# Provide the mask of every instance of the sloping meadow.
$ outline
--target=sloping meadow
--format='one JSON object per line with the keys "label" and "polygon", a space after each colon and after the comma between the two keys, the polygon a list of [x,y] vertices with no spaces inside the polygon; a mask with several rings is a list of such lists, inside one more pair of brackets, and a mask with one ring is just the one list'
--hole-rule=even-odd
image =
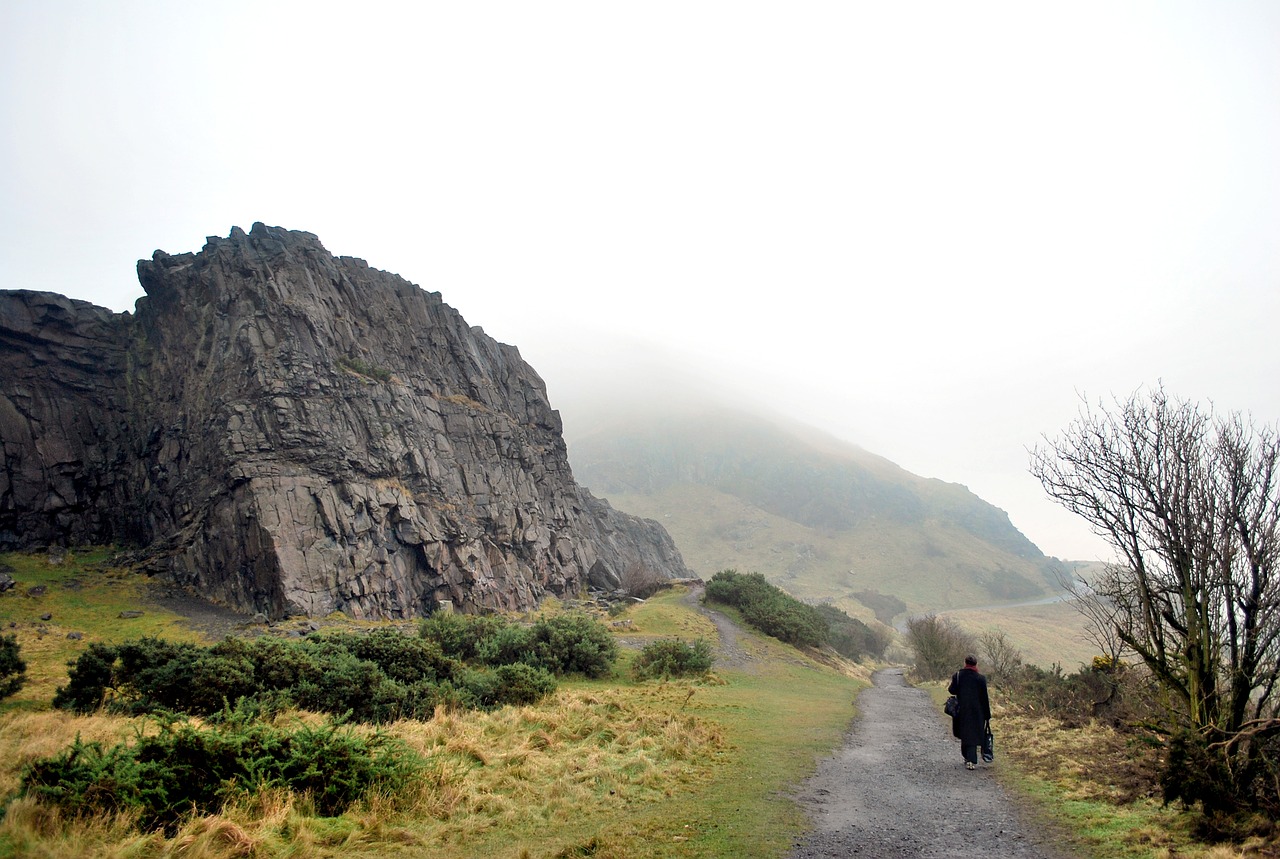
{"label": "sloping meadow", "polygon": [[[20,593],[0,597],[0,620],[15,630],[32,674],[44,678],[0,705],[0,791],[6,810],[0,829],[0,856],[510,856],[775,856],[783,854],[805,821],[784,792],[835,747],[854,712],[851,703],[860,682],[848,673],[821,667],[789,647],[747,633],[755,660],[745,669],[716,668],[698,679],[637,682],[629,669],[645,644],[674,640],[716,643],[716,629],[677,591],[668,591],[606,623],[618,645],[610,668],[593,677],[576,670],[557,676],[556,687],[535,702],[466,709],[455,696],[417,718],[365,723],[293,708],[234,708],[188,717],[157,711],[144,716],[51,709],[53,688],[69,684],[66,663],[98,647],[123,644],[119,622],[94,623],[90,600],[76,621],[84,637],[70,641],[40,615],[66,616],[62,595],[84,598],[83,588],[62,588],[58,579],[87,575],[72,562],[52,572],[38,608]],[[79,805],[31,788],[41,767],[113,767],[116,793],[128,794],[127,776],[148,764],[142,751],[167,744],[189,751],[209,743],[248,748],[255,770],[233,783],[225,778],[211,805],[171,808],[158,817],[125,802],[98,802],[107,782],[97,782]],[[148,609],[149,635],[181,629],[181,619]],[[317,780],[316,772],[331,766],[343,777]],[[129,589],[138,583],[117,572],[109,579]],[[163,779],[141,779],[140,789],[154,792]],[[16,567],[39,564],[35,558],[14,558]],[[346,766],[363,756],[379,766]],[[524,618],[523,627],[534,628],[540,618]],[[95,588],[109,581],[98,573]]]}

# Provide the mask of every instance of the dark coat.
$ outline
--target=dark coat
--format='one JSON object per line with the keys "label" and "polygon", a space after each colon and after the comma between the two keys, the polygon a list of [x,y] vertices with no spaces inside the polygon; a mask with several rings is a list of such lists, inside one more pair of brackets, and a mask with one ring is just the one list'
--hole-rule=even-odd
{"label": "dark coat", "polygon": [[958,697],[958,713],[953,719],[953,735],[967,745],[980,745],[985,741],[986,727],[991,715],[988,691],[987,679],[975,669],[967,666],[953,675],[948,691]]}

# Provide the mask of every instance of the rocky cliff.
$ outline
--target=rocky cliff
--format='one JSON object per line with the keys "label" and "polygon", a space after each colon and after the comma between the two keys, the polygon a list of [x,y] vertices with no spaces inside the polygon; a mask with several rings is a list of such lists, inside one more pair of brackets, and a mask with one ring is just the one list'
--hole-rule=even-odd
{"label": "rocky cliff", "polygon": [[546,594],[573,595],[589,583],[610,587],[629,571],[689,574],[662,526],[615,511],[574,483],[557,414],[549,405],[544,384],[516,351],[470,326],[440,297],[357,259],[331,256],[314,235],[258,225],[210,240],[199,254],[156,253],[137,267],[146,295],[130,315],[45,293],[0,291],[0,546],[111,542],[144,546],[149,562],[208,597],[249,612],[321,615],[337,609],[361,618],[419,615],[446,598],[462,608],[527,609]]}

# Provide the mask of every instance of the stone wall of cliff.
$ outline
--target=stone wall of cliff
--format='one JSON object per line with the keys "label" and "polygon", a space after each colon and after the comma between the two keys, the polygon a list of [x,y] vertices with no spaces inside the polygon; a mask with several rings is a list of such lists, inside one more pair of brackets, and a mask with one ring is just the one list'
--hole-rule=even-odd
{"label": "stone wall of cliff", "polygon": [[642,567],[670,576],[688,575],[678,552],[661,526],[617,512],[576,485],[568,465],[558,413],[549,405],[543,382],[516,351],[470,326],[440,297],[357,259],[331,256],[314,235],[258,225],[210,240],[199,254],[157,254],[137,267],[146,294],[131,316],[56,296],[26,292],[0,292],[0,432],[5,454],[0,480],[0,545],[123,541],[146,546],[151,562],[218,602],[275,616],[343,611],[359,617],[414,617],[445,598],[464,608],[530,609],[544,594],[575,594],[589,582],[612,586],[629,568]]}

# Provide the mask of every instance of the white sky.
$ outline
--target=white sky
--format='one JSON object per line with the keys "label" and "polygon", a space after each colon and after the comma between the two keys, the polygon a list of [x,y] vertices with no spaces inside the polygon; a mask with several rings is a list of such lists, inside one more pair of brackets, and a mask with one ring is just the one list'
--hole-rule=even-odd
{"label": "white sky", "polygon": [[1027,470],[1027,448],[1070,423],[1082,392],[1094,401],[1163,381],[1170,392],[1273,423],[1280,414],[1275,326],[1280,312],[1280,4],[1272,2],[604,2],[171,2],[0,0],[0,287],[51,290],[124,311],[141,295],[133,265],[157,248],[179,254],[254,221],[315,232],[333,253],[359,256],[435,292],[496,338],[516,345],[547,381],[553,403],[588,373],[653,354],[860,444],[921,475],[962,483],[1001,508],[1048,554],[1091,560],[1105,552],[1084,526],[1050,504]]}

